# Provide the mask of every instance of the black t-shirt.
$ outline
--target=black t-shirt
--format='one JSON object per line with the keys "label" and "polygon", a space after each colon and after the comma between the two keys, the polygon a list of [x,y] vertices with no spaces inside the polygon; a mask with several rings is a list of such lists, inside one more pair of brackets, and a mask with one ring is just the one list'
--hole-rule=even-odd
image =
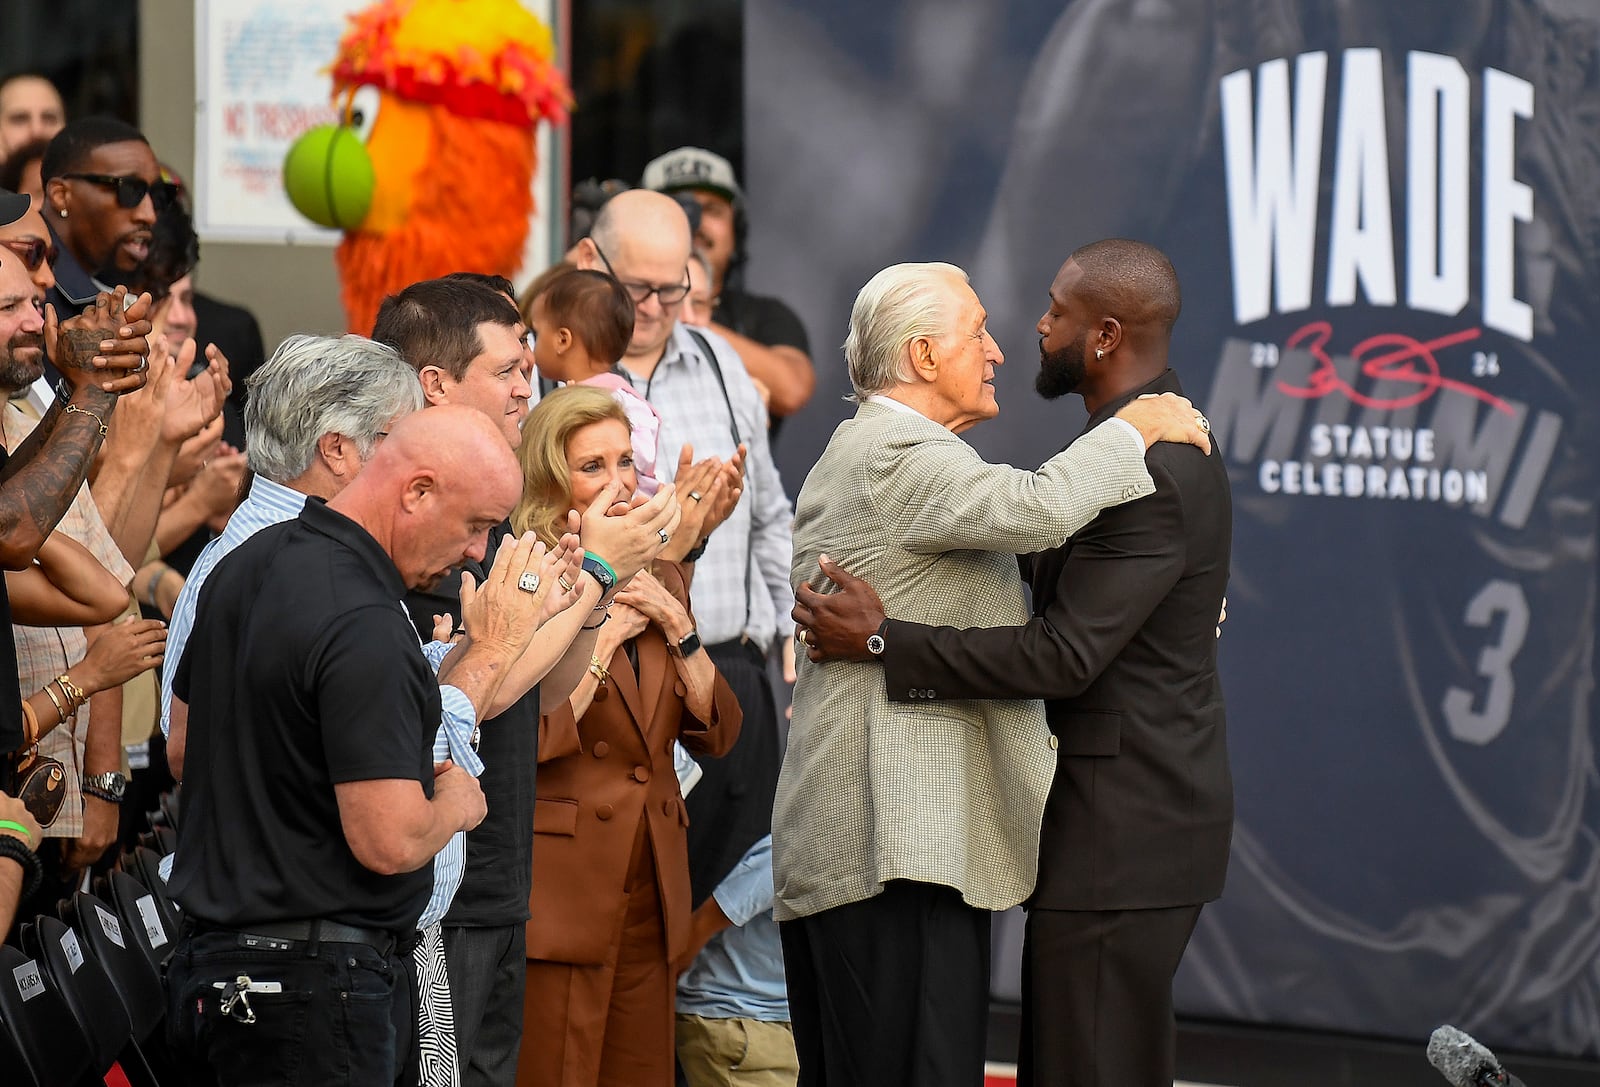
{"label": "black t-shirt", "polygon": [[[479,826],[467,834],[465,866],[462,879],[444,922],[448,925],[467,927],[496,927],[526,922],[531,888],[532,828],[537,752],[539,697],[537,685],[503,713],[482,723],[478,753],[485,767],[479,779],[488,812]],[[455,571],[431,590],[412,590],[405,601],[421,637],[431,639],[432,615],[448,613],[459,622],[459,571]],[[503,523],[491,532],[490,549],[484,563],[491,563],[500,543],[511,533],[509,523]],[[483,580],[484,567],[474,563],[468,566],[480,584]]]}
{"label": "black t-shirt", "polygon": [[440,693],[401,603],[406,588],[389,556],[360,526],[312,498],[298,519],[260,531],[219,564],[202,590],[193,631],[175,677],[174,692],[190,706],[183,821],[171,887],[176,900],[193,916],[223,926],[317,918],[398,932],[413,930],[433,887],[433,865],[391,877],[372,872],[355,859],[344,836],[334,787],[337,783],[381,779],[414,779],[432,796],[432,741],[441,716]]}
{"label": "black t-shirt", "polygon": [[809,355],[809,342],[804,327],[795,313],[778,298],[749,293],[739,288],[725,287],[720,294],[713,318],[715,322],[768,347],[781,346],[794,347]]}
{"label": "black t-shirt", "polygon": [[[21,707],[22,699],[14,639],[11,632],[12,619],[4,579],[0,577],[0,626],[5,632],[0,638],[0,755],[18,750],[26,738]],[[8,452],[0,445],[0,470],[7,464]]]}

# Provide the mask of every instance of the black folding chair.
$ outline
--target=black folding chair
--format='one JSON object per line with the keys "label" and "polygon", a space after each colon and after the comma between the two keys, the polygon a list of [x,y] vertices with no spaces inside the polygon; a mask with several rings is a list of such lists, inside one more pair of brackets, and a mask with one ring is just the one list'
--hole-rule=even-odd
{"label": "black folding chair", "polygon": [[159,803],[161,810],[165,816],[166,824],[176,831],[180,826],[179,818],[180,810],[180,787],[176,787],[161,794]]}
{"label": "black folding chair", "polygon": [[86,1087],[99,1081],[91,1065],[91,1045],[64,1000],[37,962],[12,946],[0,946],[0,1028],[23,1060],[13,1081],[8,1075],[7,1082],[25,1082],[37,1087]]}
{"label": "black folding chair", "polygon": [[128,1015],[135,1039],[149,1052],[148,1042],[159,1039],[165,1012],[165,994],[159,973],[148,951],[137,942],[139,937],[124,924],[113,907],[89,894],[81,892],[71,898],[66,920],[77,935],[85,951],[99,963],[109,977]]}
{"label": "black folding chair", "polygon": [[119,1064],[133,1087],[158,1087],[155,1077],[132,1035],[132,1024],[110,978],[98,962],[86,955],[75,933],[53,917],[43,915],[22,927],[21,940],[25,952],[43,967],[49,981],[56,987],[89,1043],[92,1073],[104,1078],[114,1063]]}
{"label": "black folding chair", "polygon": [[182,917],[181,908],[169,893],[166,883],[161,877],[159,869],[161,858],[146,847],[136,847],[131,851],[123,854],[118,862],[118,867],[143,885],[154,897],[168,934],[175,939]]}
{"label": "black folding chair", "polygon": [[153,893],[127,872],[114,869],[107,873],[107,883],[111,901],[115,906],[125,930],[132,930],[136,941],[150,958],[158,973],[172,953],[178,934],[176,923],[168,924]]}

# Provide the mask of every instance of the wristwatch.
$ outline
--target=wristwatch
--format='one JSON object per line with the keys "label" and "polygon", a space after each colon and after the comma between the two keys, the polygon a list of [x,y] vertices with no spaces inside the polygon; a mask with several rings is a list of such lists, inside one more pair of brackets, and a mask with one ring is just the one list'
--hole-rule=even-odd
{"label": "wristwatch", "polygon": [[582,562],[581,569],[594,577],[601,589],[602,597],[611,592],[617,583],[615,573],[607,563],[593,556],[586,555]]}
{"label": "wristwatch", "polygon": [[122,803],[128,783],[126,777],[118,772],[106,772],[97,774],[87,774],[82,777],[82,784],[85,792],[112,803]]}
{"label": "wristwatch", "polygon": [[869,636],[866,641],[866,647],[869,653],[876,657],[881,657],[885,650],[886,646],[883,634],[888,622],[887,617],[875,633]]}
{"label": "wristwatch", "polygon": [[676,643],[669,641],[667,646],[669,654],[681,658],[685,658],[702,649],[702,643],[697,631],[692,629],[687,635]]}

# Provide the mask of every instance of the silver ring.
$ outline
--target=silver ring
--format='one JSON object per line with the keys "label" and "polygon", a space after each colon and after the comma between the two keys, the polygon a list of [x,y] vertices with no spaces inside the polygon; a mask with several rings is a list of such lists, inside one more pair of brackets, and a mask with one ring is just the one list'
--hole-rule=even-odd
{"label": "silver ring", "polygon": [[530,594],[537,593],[540,585],[540,578],[538,574],[533,572],[525,572],[519,576],[517,587],[521,590]]}
{"label": "silver ring", "polygon": [[667,545],[670,541],[670,534],[664,529],[660,529],[658,532],[662,544]]}
{"label": "silver ring", "polygon": [[574,586],[564,574],[558,576],[558,583],[565,592],[571,592]]}
{"label": "silver ring", "polygon": [[702,495],[697,491],[691,490],[688,495],[690,499],[698,502],[702,500]]}
{"label": "silver ring", "polygon": [[133,370],[134,373],[144,373],[148,368],[148,363],[149,361],[147,356],[141,356],[139,363]]}
{"label": "silver ring", "polygon": [[1211,430],[1208,419],[1202,414],[1196,414],[1196,424],[1203,433],[1209,434]]}

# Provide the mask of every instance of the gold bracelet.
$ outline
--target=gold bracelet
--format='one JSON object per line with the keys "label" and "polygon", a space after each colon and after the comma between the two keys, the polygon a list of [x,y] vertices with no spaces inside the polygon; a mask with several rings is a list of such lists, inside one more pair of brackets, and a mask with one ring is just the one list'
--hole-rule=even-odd
{"label": "gold bracelet", "polygon": [[88,701],[89,696],[84,690],[73,683],[67,674],[63,673],[55,679],[63,692],[74,704],[74,709]]}
{"label": "gold bracelet", "polygon": [[589,673],[596,677],[600,686],[605,686],[609,677],[609,672],[597,656],[591,656],[591,660],[588,669]]}
{"label": "gold bracelet", "polygon": [[104,421],[96,413],[69,403],[64,408],[65,413],[79,413],[87,415],[95,421],[98,427],[100,437],[105,438],[108,433],[108,428]]}
{"label": "gold bracelet", "polygon": [[68,712],[64,709],[61,701],[56,695],[52,689],[51,684],[46,684],[43,689],[57,710],[59,719],[58,724],[64,724],[68,717]]}
{"label": "gold bracelet", "polygon": [[26,736],[25,748],[31,748],[37,744],[40,736],[40,729],[35,712],[25,698],[22,702],[22,710],[24,719]]}

